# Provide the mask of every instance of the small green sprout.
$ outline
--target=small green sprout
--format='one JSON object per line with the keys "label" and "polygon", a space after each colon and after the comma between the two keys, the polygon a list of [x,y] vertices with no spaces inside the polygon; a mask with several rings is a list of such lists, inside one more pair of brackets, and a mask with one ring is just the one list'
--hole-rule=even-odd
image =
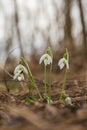
{"label": "small green sprout", "polygon": [[35,98],[33,97],[26,97],[25,100],[26,103],[31,104],[29,103],[34,103],[35,102]]}
{"label": "small green sprout", "polygon": [[[67,49],[66,48],[66,52],[63,57],[64,58],[62,58],[59,60],[58,65],[60,68],[61,69],[63,69],[64,66],[66,66],[66,70],[63,83],[61,92],[59,100],[61,100],[59,101],[63,100],[65,87],[66,83],[66,80],[69,68],[69,53]],[[65,93],[65,95],[66,95],[66,94]]]}

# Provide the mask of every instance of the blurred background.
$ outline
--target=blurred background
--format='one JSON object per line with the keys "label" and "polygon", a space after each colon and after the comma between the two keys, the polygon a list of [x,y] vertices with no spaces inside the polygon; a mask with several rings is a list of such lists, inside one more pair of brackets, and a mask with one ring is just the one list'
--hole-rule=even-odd
{"label": "blurred background", "polygon": [[60,57],[64,54],[65,50],[66,46],[67,47],[70,53],[71,67],[71,69],[74,73],[81,70],[81,74],[83,70],[83,74],[84,73],[86,69],[87,61],[87,0],[25,0],[0,0],[0,65],[1,67],[4,63],[6,66],[10,64],[10,67],[14,65],[15,66],[16,61],[22,56],[26,57],[31,63],[31,67],[33,72],[37,75],[38,69],[41,66],[37,64],[42,53],[46,50],[49,45],[52,49],[54,54],[54,67],[53,71],[58,74],[59,70],[58,69],[57,63]]}

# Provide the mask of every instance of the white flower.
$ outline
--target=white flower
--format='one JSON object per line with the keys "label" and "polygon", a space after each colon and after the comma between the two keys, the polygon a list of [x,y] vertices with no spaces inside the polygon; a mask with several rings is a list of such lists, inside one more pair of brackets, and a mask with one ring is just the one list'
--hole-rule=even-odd
{"label": "white flower", "polygon": [[60,59],[58,63],[58,67],[59,65],[60,69],[64,69],[63,68],[66,64],[66,68],[69,69],[69,66],[68,59],[65,59],[64,57]]}
{"label": "white flower", "polygon": [[66,97],[68,98],[65,98],[65,103],[68,105],[72,105],[72,102],[70,97]]}
{"label": "white flower", "polygon": [[18,79],[19,81],[24,80],[24,73],[28,74],[28,73],[27,69],[22,65],[20,64],[15,68],[14,72],[14,76],[13,79]]}
{"label": "white flower", "polygon": [[52,57],[51,56],[47,54],[43,54],[40,59],[39,64],[40,64],[44,61],[45,66],[50,65],[48,64],[52,64]]}
{"label": "white flower", "polygon": [[19,82],[20,81],[24,80],[24,75],[22,74],[21,73],[18,77]]}
{"label": "white flower", "polygon": [[24,73],[28,74],[28,72],[25,66],[24,66],[20,64],[15,68],[14,73],[15,74],[19,72],[21,73],[23,70],[23,74]]}
{"label": "white flower", "polygon": [[13,78],[14,80],[17,79],[20,81],[24,80],[24,74],[22,73],[23,74],[19,73],[16,73]]}

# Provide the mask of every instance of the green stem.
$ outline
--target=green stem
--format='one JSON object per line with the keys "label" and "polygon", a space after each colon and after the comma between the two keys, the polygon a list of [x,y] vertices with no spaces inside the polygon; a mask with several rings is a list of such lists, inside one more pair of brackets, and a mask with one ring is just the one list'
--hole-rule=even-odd
{"label": "green stem", "polygon": [[38,88],[38,86],[37,86],[33,77],[31,77],[31,83],[35,88],[39,96],[40,100],[44,100],[43,99]]}
{"label": "green stem", "polygon": [[45,96],[47,96],[47,92],[46,85],[46,66],[44,64],[44,92]]}
{"label": "green stem", "polygon": [[[25,58],[22,57],[22,59],[28,71],[28,78],[31,83],[32,74],[29,66]],[[29,95],[31,95],[31,87],[32,86],[28,87],[29,91]]]}
{"label": "green stem", "polygon": [[61,92],[59,100],[61,101],[63,96],[63,91],[65,90],[66,80],[68,72],[67,68],[66,70],[63,83]]}
{"label": "green stem", "polygon": [[[27,68],[28,72],[28,77],[32,85],[33,85],[37,92],[41,100],[43,99],[41,95],[37,85],[36,84],[32,74],[29,66],[27,62],[23,57],[22,59],[24,63]],[[31,90],[30,87],[29,90]]]}
{"label": "green stem", "polygon": [[[30,82],[32,82],[30,81],[30,78],[29,78],[29,81],[30,81],[28,85],[29,95],[31,97],[31,86],[30,86]],[[28,76],[28,77],[30,77]]]}
{"label": "green stem", "polygon": [[49,81],[50,79],[49,84],[49,95],[51,98],[51,91],[52,79],[52,63],[50,66],[50,77]]}
{"label": "green stem", "polygon": [[28,73],[32,78],[32,74],[29,66],[26,60],[22,57],[22,59],[24,63],[27,68],[28,72]]}

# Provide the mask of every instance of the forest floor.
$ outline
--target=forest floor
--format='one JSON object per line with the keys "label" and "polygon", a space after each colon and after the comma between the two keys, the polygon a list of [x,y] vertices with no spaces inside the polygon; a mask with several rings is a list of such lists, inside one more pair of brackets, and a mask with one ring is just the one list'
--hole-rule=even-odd
{"label": "forest floor", "polygon": [[[66,82],[65,92],[71,97],[73,105],[66,105],[65,102],[60,102],[58,99],[61,91],[61,87],[63,82],[64,75],[64,71],[62,71],[62,73],[59,71],[55,73],[53,73],[53,81],[52,86],[51,95],[53,102],[52,104],[47,104],[45,101],[41,102],[37,101],[34,103],[30,103],[32,104],[25,103],[25,99],[28,95],[27,91],[26,90],[26,84],[24,84],[25,88],[25,90],[19,86],[20,91],[14,87],[14,88],[16,92],[14,94],[14,90],[9,91],[11,92],[6,92],[5,85],[4,86],[1,82],[0,85],[0,89],[1,87],[0,94],[0,130],[13,130],[17,129],[26,130],[71,130],[87,130],[87,72],[86,67],[87,69],[87,63],[85,63],[84,67],[77,61],[75,64],[75,66],[77,62],[77,68],[75,68],[71,66],[72,70],[71,69]],[[35,73],[35,77],[38,77],[38,79],[36,79],[36,84],[37,83],[42,93],[43,91],[43,86],[44,84],[42,79],[43,75],[42,72],[40,73],[36,71]],[[16,85],[14,85],[13,80],[5,82],[7,83],[5,84],[12,87]],[[36,97],[37,99],[37,95],[34,93]],[[23,88],[23,83],[22,86]]]}

